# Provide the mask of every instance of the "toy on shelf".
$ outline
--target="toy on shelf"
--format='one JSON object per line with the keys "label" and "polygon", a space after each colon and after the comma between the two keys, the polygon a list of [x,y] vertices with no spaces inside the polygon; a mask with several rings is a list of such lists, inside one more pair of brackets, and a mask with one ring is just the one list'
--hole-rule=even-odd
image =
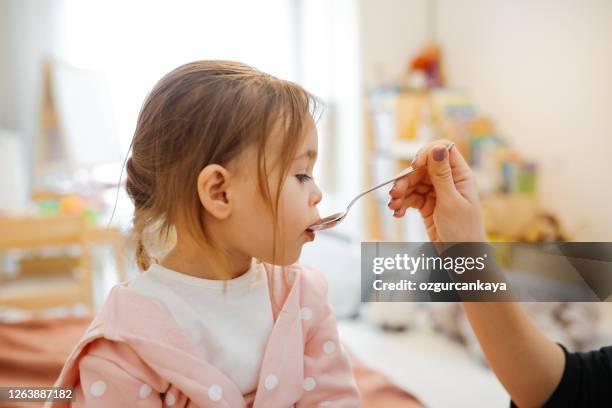
{"label": "toy on shelf", "polygon": [[425,81],[423,85],[430,89],[432,88],[443,87],[445,84],[445,80],[442,65],[442,54],[440,46],[433,42],[426,45],[411,61],[409,67],[409,75],[410,75],[421,74]]}
{"label": "toy on shelf", "polygon": [[32,198],[38,215],[45,217],[59,215],[84,215],[86,220],[87,224],[93,226],[97,224],[101,214],[107,209],[107,205],[98,194],[87,195],[70,193],[64,194],[48,191],[46,192],[38,192],[34,193]]}

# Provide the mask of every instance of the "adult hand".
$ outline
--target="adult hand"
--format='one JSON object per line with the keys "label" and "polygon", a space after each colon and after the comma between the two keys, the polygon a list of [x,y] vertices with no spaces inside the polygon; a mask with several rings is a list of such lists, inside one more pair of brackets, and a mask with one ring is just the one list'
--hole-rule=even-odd
{"label": "adult hand", "polygon": [[449,151],[447,147],[451,142],[444,140],[438,140],[427,145],[420,150],[412,166],[418,170],[398,180],[390,191],[391,200],[388,205],[394,212],[394,217],[403,217],[407,208],[411,207],[418,209],[423,218],[431,242],[486,242],[486,235],[483,224],[482,215],[477,189],[473,173],[457,149],[453,147]]}

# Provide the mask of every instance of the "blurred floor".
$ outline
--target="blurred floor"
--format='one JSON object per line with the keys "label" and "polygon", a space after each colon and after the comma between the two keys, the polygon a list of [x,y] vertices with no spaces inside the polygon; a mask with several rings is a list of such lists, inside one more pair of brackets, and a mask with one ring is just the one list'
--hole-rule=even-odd
{"label": "blurred floor", "polygon": [[462,408],[485,407],[492,408],[509,406],[509,397],[499,382],[490,370],[477,362],[462,345],[428,329],[400,332],[386,332],[360,320],[342,320],[339,324],[340,337],[347,347],[365,363],[389,376],[397,385],[412,393],[427,406],[433,408],[442,408],[449,407]]}

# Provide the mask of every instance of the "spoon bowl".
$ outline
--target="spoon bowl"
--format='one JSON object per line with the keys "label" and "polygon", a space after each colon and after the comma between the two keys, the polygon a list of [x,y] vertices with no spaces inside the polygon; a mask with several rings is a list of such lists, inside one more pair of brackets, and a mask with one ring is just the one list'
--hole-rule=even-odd
{"label": "spoon bowl", "polygon": [[326,217],[322,219],[316,224],[309,227],[310,230],[315,231],[323,230],[328,229],[333,227],[340,222],[341,222],[346,215],[346,212],[338,212]]}

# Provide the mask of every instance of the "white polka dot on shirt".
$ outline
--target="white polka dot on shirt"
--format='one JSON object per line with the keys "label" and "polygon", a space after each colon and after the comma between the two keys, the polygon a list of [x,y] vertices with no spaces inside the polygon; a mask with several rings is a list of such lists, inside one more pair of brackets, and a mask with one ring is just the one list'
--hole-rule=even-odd
{"label": "white polka dot on shirt", "polygon": [[314,378],[310,377],[308,377],[304,379],[303,384],[303,389],[307,391],[310,391],[314,389],[316,385]]}
{"label": "white polka dot on shirt", "polygon": [[222,397],[222,390],[220,386],[215,384],[210,387],[208,391],[208,395],[210,400],[213,401],[219,401]]}
{"label": "white polka dot on shirt", "polygon": [[309,320],[311,319],[313,314],[311,309],[307,307],[303,307],[300,311],[300,316],[302,320]]}
{"label": "white polka dot on shirt", "polygon": [[331,341],[326,341],[323,346],[323,349],[326,354],[332,354],[336,349],[336,345]]}
{"label": "white polka dot on shirt", "polygon": [[93,396],[98,397],[102,396],[105,393],[107,386],[105,382],[101,380],[100,380],[93,382],[90,388],[90,392]]}
{"label": "white polka dot on shirt", "polygon": [[143,384],[139,389],[139,396],[141,399],[145,399],[146,398],[151,394],[152,388],[147,384]]}
{"label": "white polka dot on shirt", "polygon": [[264,385],[266,389],[270,390],[274,389],[277,385],[278,383],[278,379],[276,375],[272,374],[270,374],[265,378]]}
{"label": "white polka dot on shirt", "polygon": [[169,406],[173,406],[176,401],[176,400],[175,396],[171,393],[167,393],[165,399],[165,403]]}

